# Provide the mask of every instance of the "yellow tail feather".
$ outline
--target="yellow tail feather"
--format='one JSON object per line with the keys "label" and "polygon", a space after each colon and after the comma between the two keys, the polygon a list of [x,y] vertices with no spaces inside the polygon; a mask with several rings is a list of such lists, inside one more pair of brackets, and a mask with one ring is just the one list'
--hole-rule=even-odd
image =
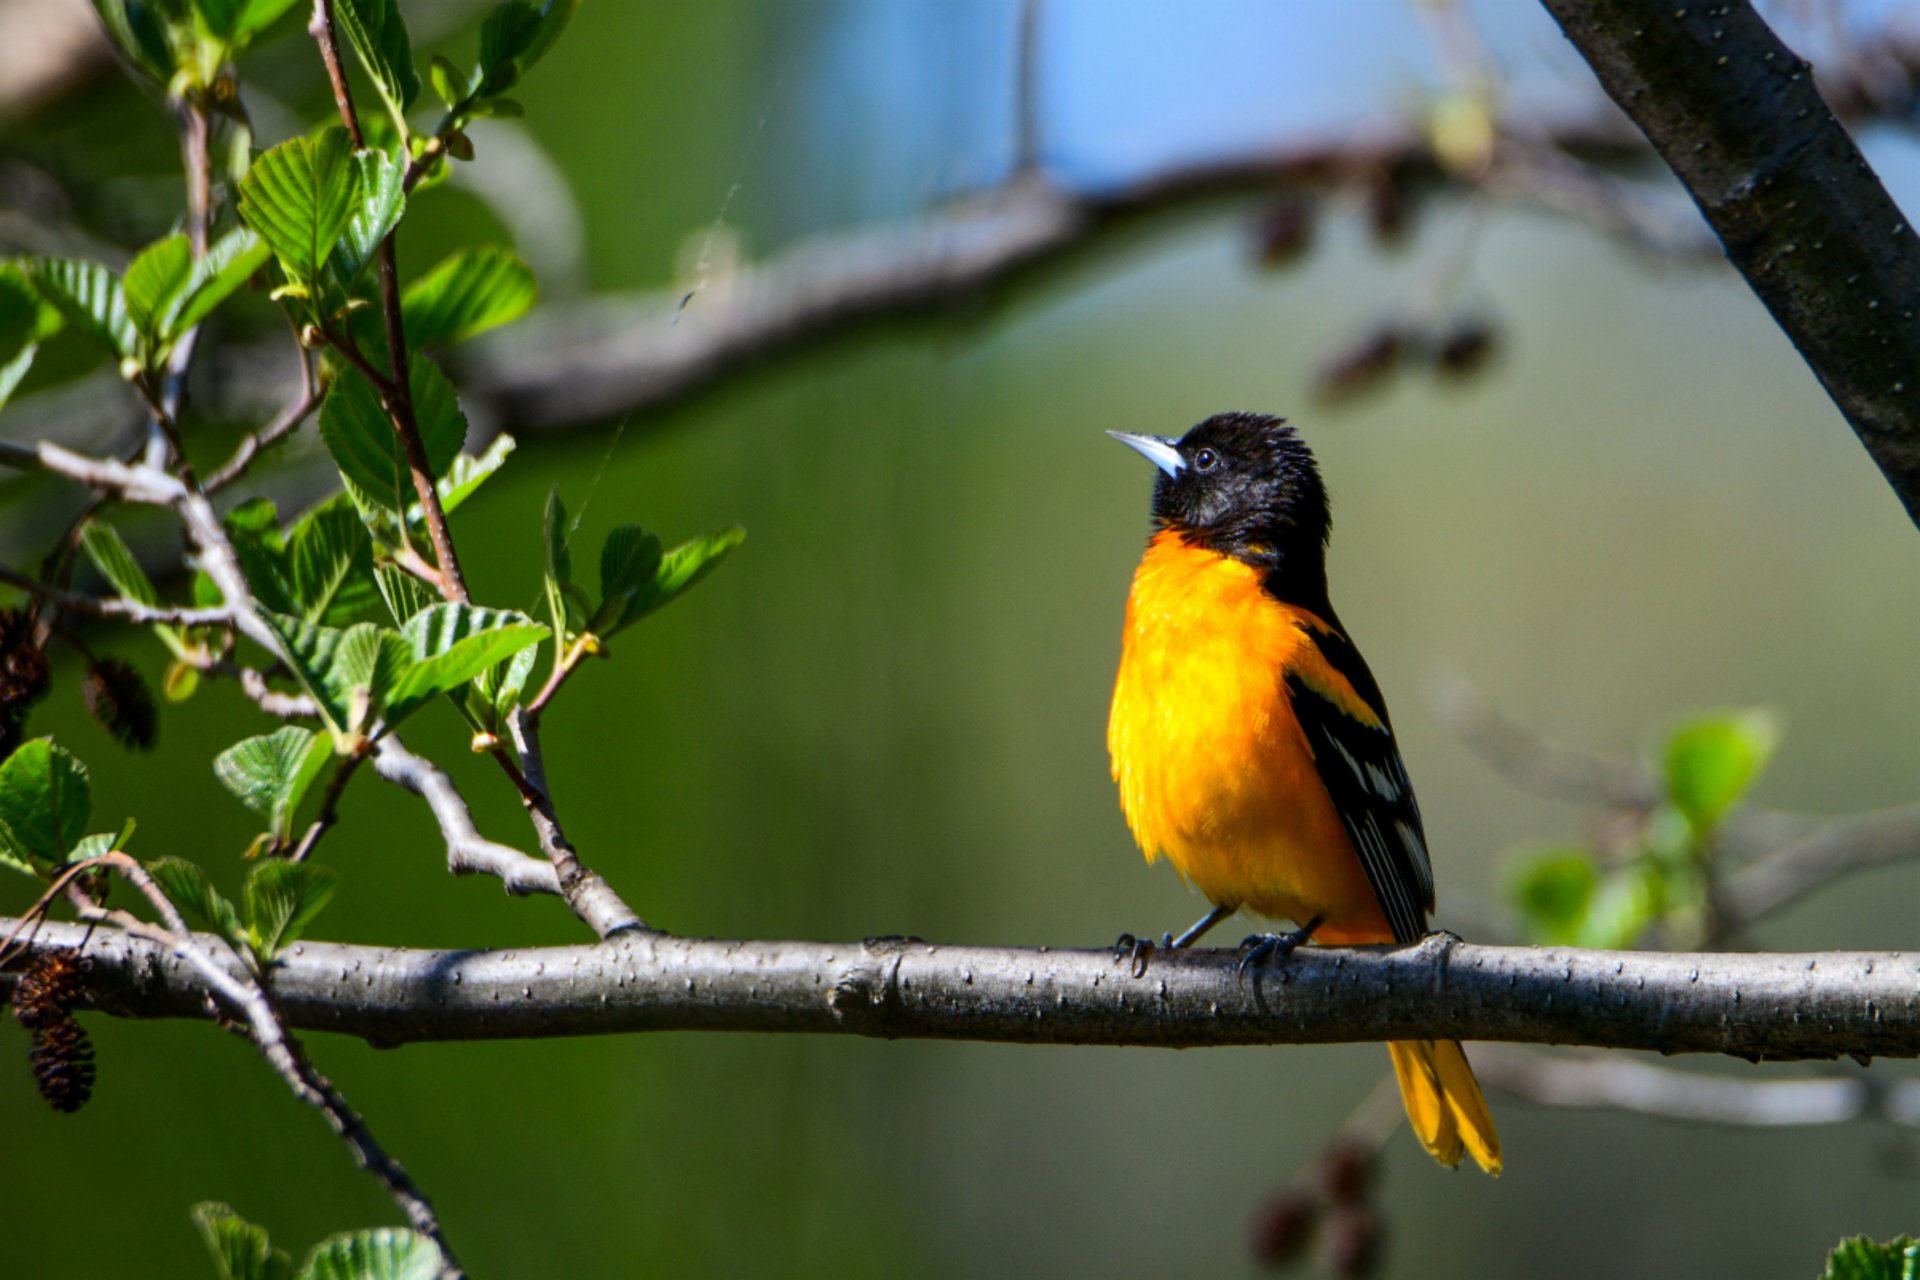
{"label": "yellow tail feather", "polygon": [[1388,1043],[1411,1128],[1429,1153],[1442,1164],[1452,1168],[1468,1153],[1485,1172],[1496,1176],[1503,1170],[1499,1138],[1485,1100],[1459,1043],[1451,1041],[1405,1041]]}

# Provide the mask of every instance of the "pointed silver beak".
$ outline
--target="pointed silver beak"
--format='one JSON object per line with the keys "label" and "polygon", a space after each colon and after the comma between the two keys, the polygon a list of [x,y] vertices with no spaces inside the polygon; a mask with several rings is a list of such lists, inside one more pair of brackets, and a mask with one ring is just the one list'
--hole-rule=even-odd
{"label": "pointed silver beak", "polygon": [[1176,476],[1186,465],[1176,446],[1175,442],[1166,438],[1148,435],[1109,431],[1108,435],[1134,449],[1151,461],[1161,471],[1169,476]]}

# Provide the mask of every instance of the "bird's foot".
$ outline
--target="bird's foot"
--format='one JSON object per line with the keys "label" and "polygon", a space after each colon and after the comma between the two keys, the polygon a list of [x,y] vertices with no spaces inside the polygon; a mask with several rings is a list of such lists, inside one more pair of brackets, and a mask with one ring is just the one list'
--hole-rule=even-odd
{"label": "bird's foot", "polygon": [[1300,946],[1309,940],[1321,922],[1317,919],[1292,932],[1257,934],[1247,937],[1240,945],[1241,956],[1236,966],[1236,975],[1244,979],[1247,972],[1256,966],[1283,963]]}
{"label": "bird's foot", "polygon": [[1150,938],[1136,936],[1130,933],[1124,933],[1116,940],[1115,949],[1120,955],[1128,960],[1132,976],[1137,979],[1145,976],[1153,953],[1157,947],[1172,948],[1173,936],[1169,931],[1158,945]]}

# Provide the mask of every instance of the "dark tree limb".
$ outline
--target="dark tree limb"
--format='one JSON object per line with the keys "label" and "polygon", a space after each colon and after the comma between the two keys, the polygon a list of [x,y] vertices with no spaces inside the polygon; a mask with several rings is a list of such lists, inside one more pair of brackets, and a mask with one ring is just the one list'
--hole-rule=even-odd
{"label": "dark tree limb", "polygon": [[1662,0],[1542,0],[1617,104],[1625,110],[1692,195],[1734,264],[1811,367],[1917,523],[1920,518],[1920,247],[1908,223],[1814,84],[1811,65],[1787,48],[1745,0],[1706,5]]}
{"label": "dark tree limb", "polygon": [[[1473,946],[1443,934],[1407,948],[1306,948],[1256,979],[1237,979],[1233,952],[1160,954],[1140,979],[1121,951],[938,946],[907,938],[838,943],[719,941],[630,932],[591,946],[446,952],[302,942],[280,956],[269,983],[277,1007],[291,1027],[344,1032],[379,1044],[679,1030],[848,1033],[877,1037],[1170,1047],[1455,1038],[1706,1053],[1773,1059],[1920,1055],[1920,955],[1898,953],[1690,954]],[[90,991],[95,1007],[128,1017],[205,1017],[204,981],[166,952],[125,934],[100,930],[87,947],[95,962]],[[77,946],[82,927],[47,922],[33,940],[36,948]]]}

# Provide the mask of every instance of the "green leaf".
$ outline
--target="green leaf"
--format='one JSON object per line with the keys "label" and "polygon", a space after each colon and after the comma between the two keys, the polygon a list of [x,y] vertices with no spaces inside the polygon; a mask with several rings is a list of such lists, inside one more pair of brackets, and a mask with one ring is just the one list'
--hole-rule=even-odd
{"label": "green leaf", "polygon": [[1528,923],[1530,935],[1539,943],[1565,945],[1575,940],[1586,917],[1600,879],[1592,852],[1582,849],[1546,852],[1529,859],[1512,879],[1509,892],[1512,901]]}
{"label": "green leaf", "polygon": [[162,317],[162,337],[171,342],[201,322],[223,301],[244,285],[272,256],[272,251],[253,230],[240,227],[231,230],[210,245],[206,254],[192,265],[185,285],[172,305]]}
{"label": "green leaf", "polygon": [[274,503],[265,497],[248,500],[227,513],[223,524],[257,604],[277,612],[299,613],[286,547]]}
{"label": "green leaf", "polygon": [[305,1261],[298,1280],[434,1280],[441,1270],[441,1256],[437,1246],[425,1237],[404,1228],[383,1228],[336,1234],[317,1245]]}
{"label": "green leaf", "polygon": [[661,565],[664,550],[658,537],[635,525],[623,525],[611,530],[603,545],[600,564],[601,593],[603,598],[612,598],[636,591],[644,584],[651,582]]}
{"label": "green leaf", "polygon": [[[456,456],[448,472],[436,485],[443,511],[447,513],[453,512],[502,466],[517,444],[512,437],[503,433],[496,436],[483,453],[477,457],[464,452]],[[416,522],[422,518],[420,507],[416,504],[409,508],[409,522]]]}
{"label": "green leaf", "polygon": [[222,784],[251,809],[267,817],[270,834],[277,844],[285,844],[291,836],[292,819],[301,799],[330,756],[331,746],[328,738],[297,726],[286,726],[270,734],[245,739],[222,752],[214,761],[214,772]]}
{"label": "green leaf", "polygon": [[[414,489],[403,448],[372,384],[355,372],[343,372],[333,383],[320,411],[320,434],[355,498],[363,507],[403,512]],[[416,355],[410,362],[414,414],[434,477],[444,474],[464,443],[466,423],[448,379],[430,359]]]}
{"label": "green leaf", "polygon": [[518,611],[493,609],[445,602],[416,613],[401,630],[414,664],[399,681],[390,697],[396,719],[405,709],[438,693],[453,691],[489,668],[548,637],[549,630]]}
{"label": "green leaf", "polygon": [[169,900],[186,915],[190,915],[235,947],[244,946],[245,936],[238,913],[230,902],[215,889],[203,869],[196,864],[177,857],[161,857],[146,864],[146,870]]}
{"label": "green leaf", "polygon": [[629,626],[676,599],[700,580],[745,539],[745,531],[737,526],[726,530],[701,535],[677,546],[665,553],[653,575],[628,596],[616,620],[600,634],[609,636]]}
{"label": "green leaf", "polygon": [[120,838],[116,833],[96,833],[85,836],[76,842],[68,859],[68,863],[76,863],[107,854],[118,847]]}
{"label": "green leaf", "polygon": [[538,654],[537,646],[528,646],[508,660],[481,673],[474,679],[473,694],[467,704],[468,713],[484,727],[495,731],[504,717],[519,704],[531,678]]}
{"label": "green leaf", "polygon": [[568,620],[565,590],[571,579],[570,532],[567,513],[557,487],[553,486],[550,490],[543,516],[544,586],[552,628],[558,642],[566,637]]}
{"label": "green leaf", "polygon": [[164,84],[170,79],[175,69],[175,56],[160,16],[154,12],[154,6],[141,0],[92,0],[109,36],[136,68],[151,78]]}
{"label": "green leaf", "polygon": [[241,1219],[227,1204],[204,1202],[193,1207],[192,1217],[214,1261],[220,1280],[288,1280],[292,1270],[290,1257],[283,1251],[271,1248],[266,1229]]}
{"label": "green leaf", "polygon": [[31,263],[29,277],[41,296],[70,323],[117,356],[126,357],[135,353],[136,334],[120,279],[102,264],[77,259],[37,259]]}
{"label": "green leaf", "polygon": [[496,9],[483,24],[480,45],[480,67],[487,80],[491,81],[498,69],[510,65],[522,74],[544,55],[564,29],[578,4],[578,0],[551,0],[537,8],[523,0],[511,0]]}
{"label": "green leaf", "polygon": [[396,127],[404,131],[404,114],[419,90],[419,78],[414,65],[410,40],[397,0],[335,0],[334,18],[372,80]]}
{"label": "green leaf", "polygon": [[186,235],[176,234],[151,244],[131,261],[124,277],[123,288],[127,312],[138,335],[150,345],[159,343],[165,317],[173,310],[188,283],[193,267],[191,247]]}
{"label": "green leaf", "polygon": [[101,574],[121,596],[147,606],[158,606],[158,594],[151,581],[116,528],[100,520],[89,520],[81,529],[81,544],[89,559]]}
{"label": "green leaf", "polygon": [[67,860],[69,852],[83,836],[91,807],[90,781],[86,766],[49,738],[39,738],[20,746],[0,764],[0,846],[7,846],[15,862],[39,859],[58,864]]}
{"label": "green leaf", "polygon": [[1702,717],[1683,725],[1668,739],[1665,762],[1665,778],[1670,801],[1686,819],[1697,839],[1707,839],[1728,811],[1737,804],[1769,761],[1782,735],[1778,716],[1760,709]]}
{"label": "green leaf", "polygon": [[268,965],[283,948],[298,940],[315,917],[325,908],[337,889],[337,878],[332,872],[305,862],[295,863],[274,857],[258,862],[247,879],[243,898],[251,946],[258,961]]}
{"label": "green leaf", "polygon": [[[239,185],[238,216],[267,242],[291,281],[311,287],[318,279],[358,207],[359,174],[348,139],[342,130],[330,127],[314,139],[298,136],[259,155]],[[345,12],[345,2],[335,12]]]}
{"label": "green leaf", "polygon": [[356,735],[370,707],[351,705],[348,690],[335,679],[337,652],[347,632],[314,624],[262,607],[259,616],[280,642],[283,658],[309,697],[313,697],[338,749],[345,749]]}
{"label": "green leaf", "polygon": [[1611,871],[1595,890],[1574,941],[1579,946],[1607,949],[1630,948],[1647,929],[1666,912],[1667,886],[1665,871],[1654,860],[1642,858]]}
{"label": "green leaf", "polygon": [[467,90],[460,73],[451,61],[442,55],[433,54],[429,63],[429,78],[436,94],[448,108],[456,107],[464,100]]}
{"label": "green leaf", "polygon": [[372,607],[375,597],[371,540],[347,495],[338,495],[305,514],[288,535],[287,558],[295,601],[303,620],[338,625],[350,622]]}
{"label": "green leaf", "polygon": [[537,286],[532,272],[513,251],[494,245],[457,250],[405,290],[402,301],[403,320],[409,342],[422,349],[454,342],[508,323],[525,313],[537,299]]}
{"label": "green leaf", "polygon": [[370,149],[355,153],[353,160],[358,172],[356,205],[343,239],[332,255],[335,269],[342,282],[349,287],[402,216],[405,206],[404,179],[405,163],[382,151]]}
{"label": "green leaf", "polygon": [[1862,1235],[1842,1240],[1829,1257],[1821,1280],[1916,1280],[1920,1275],[1920,1245],[1910,1236],[1904,1235],[1882,1244]]}
{"label": "green leaf", "polygon": [[45,301],[18,264],[0,261],[0,407],[5,404],[30,367],[39,344],[59,329],[62,323],[60,313]]}
{"label": "green leaf", "polygon": [[205,30],[226,44],[231,52],[237,52],[255,35],[262,31],[292,6],[295,0],[194,0],[194,6]]}
{"label": "green leaf", "polygon": [[440,597],[417,578],[393,564],[381,564],[375,568],[376,584],[396,624],[403,624],[423,610],[439,602]]}

